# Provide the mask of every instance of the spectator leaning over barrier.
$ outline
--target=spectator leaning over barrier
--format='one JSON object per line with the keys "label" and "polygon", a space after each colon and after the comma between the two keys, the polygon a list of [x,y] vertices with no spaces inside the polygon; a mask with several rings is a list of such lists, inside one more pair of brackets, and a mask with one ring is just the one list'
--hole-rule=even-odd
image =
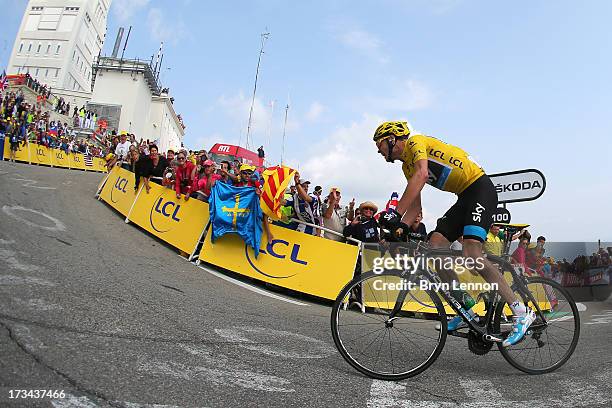
{"label": "spectator leaning over barrier", "polygon": [[[116,159],[118,164],[122,167],[126,168],[122,163],[126,162],[127,163],[130,157],[129,156],[130,146],[132,146],[131,142],[127,141],[128,135],[123,131],[120,136],[120,140],[116,147],[115,152]],[[127,165],[128,170],[130,165]]]}
{"label": "spectator leaning over barrier", "polygon": [[[322,218],[322,202],[321,198],[322,188],[321,186],[315,186],[313,193],[313,195],[317,198],[316,202],[313,202],[313,214],[315,218],[315,222],[316,224],[321,226],[323,225]],[[321,235],[318,231],[316,235]]]}
{"label": "spectator leaning over barrier", "polygon": [[211,160],[205,160],[202,165],[203,171],[201,175],[197,178],[196,182],[196,186],[194,188],[196,194],[196,198],[202,201],[207,202],[211,193],[212,188],[218,180],[221,180],[221,175],[215,173],[216,167],[215,163]]}
{"label": "spectator leaning over barrier", "polygon": [[131,157],[131,170],[135,176],[135,181],[134,192],[137,193],[141,179],[143,182],[143,184],[147,194],[148,194],[150,190],[149,180],[153,168],[152,163],[150,158],[144,155],[141,155],[138,149],[134,149],[130,151]]}
{"label": "spectator leaning over barrier", "polygon": [[[313,211],[316,204],[314,203],[319,199],[315,196],[309,195],[308,192],[310,181],[300,178],[299,172],[295,172],[294,179],[296,189],[296,193],[293,195],[291,204],[294,208],[298,220],[312,224],[316,224],[316,220]],[[312,235],[316,235],[316,228],[300,223],[295,230],[297,231]]]}
{"label": "spectator leaning over barrier", "polygon": [[526,262],[526,257],[527,249],[529,242],[526,237],[522,237],[519,242],[517,249],[512,253],[511,258],[512,263],[516,265],[522,266],[526,271],[527,267]]}
{"label": "spectator leaning over barrier", "polygon": [[503,250],[502,235],[500,235],[500,225],[492,224],[486,237],[486,241],[483,245],[483,249],[485,253],[497,256],[501,256]]}
{"label": "spectator leaning over barrier", "polygon": [[[323,226],[331,230],[338,232],[341,235],[338,235],[325,231],[323,233],[324,238],[340,242],[344,242],[343,234],[344,228],[347,224],[347,220],[349,213],[353,212],[352,208],[341,207],[340,203],[341,197],[341,191],[336,187],[332,187],[329,194],[322,205],[322,220]],[[354,201],[351,201],[352,205],[354,205]]]}
{"label": "spectator leaning over barrier", "polygon": [[220,181],[221,181],[227,184],[232,184],[232,181],[229,173],[231,164],[227,161],[222,161],[220,164],[220,169],[219,167],[218,173],[221,177]]}
{"label": "spectator leaning over barrier", "polygon": [[157,184],[162,185],[162,181],[164,176],[164,172],[168,166],[168,162],[167,159],[160,155],[158,149],[157,145],[153,144],[149,148],[149,157],[151,161],[152,167],[150,178],[151,181]]}
{"label": "spectator leaning over barrier", "polygon": [[189,198],[193,191],[193,186],[195,178],[196,167],[192,162],[187,160],[187,153],[182,149],[177,156],[177,160],[178,164],[175,170],[175,182],[174,186],[177,199],[180,199],[183,194],[186,202]]}
{"label": "spectator leaning over barrier", "polygon": [[425,224],[422,223],[423,213],[420,211],[412,224],[410,224],[408,233],[410,233],[412,238],[425,241],[427,238],[427,233]]}
{"label": "spectator leaning over barrier", "polygon": [[355,218],[349,225],[344,228],[343,234],[346,238],[351,237],[366,243],[377,243],[380,241],[379,236],[379,227],[378,222],[373,218],[378,209],[376,205],[370,201],[366,201],[359,206],[360,215],[355,217]]}
{"label": "spectator leaning over barrier", "polygon": [[170,148],[167,152],[166,157],[169,166],[177,166],[178,164],[176,159],[175,158],[175,151],[171,149]]}

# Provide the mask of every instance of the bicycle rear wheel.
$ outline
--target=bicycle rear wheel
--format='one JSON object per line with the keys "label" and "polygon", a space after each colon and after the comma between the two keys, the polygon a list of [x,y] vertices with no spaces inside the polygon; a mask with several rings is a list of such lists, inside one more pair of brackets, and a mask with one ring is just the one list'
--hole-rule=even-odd
{"label": "bicycle rear wheel", "polygon": [[[446,314],[443,305],[435,292],[416,288],[408,291],[404,299],[397,300],[400,292],[395,285],[405,282],[398,271],[390,271],[379,275],[371,272],[363,274],[347,284],[336,298],[331,315],[331,325],[334,342],[340,353],[349,364],[362,373],[372,378],[384,380],[400,380],[414,376],[425,370],[436,360],[443,348],[447,334]],[[346,311],[343,307],[343,302],[357,290],[361,291],[366,313],[350,308]],[[401,309],[391,321],[389,316],[397,301],[401,305]],[[436,323],[440,323],[440,331],[436,330]]]}
{"label": "bicycle rear wheel", "polygon": [[[580,317],[575,303],[569,292],[558,283],[549,279],[538,277],[528,277],[527,286],[533,297],[531,301],[525,294],[515,291],[517,298],[522,300],[526,305],[536,312],[536,319],[522,341],[512,346],[504,347],[498,342],[499,350],[506,360],[517,369],[530,374],[542,374],[551,372],[561,367],[571,357],[578,343],[580,332]],[[496,310],[493,326],[496,333],[501,333],[505,336],[511,331],[511,325],[510,310],[504,302],[500,302]],[[534,301],[539,304],[543,316],[537,313]]]}

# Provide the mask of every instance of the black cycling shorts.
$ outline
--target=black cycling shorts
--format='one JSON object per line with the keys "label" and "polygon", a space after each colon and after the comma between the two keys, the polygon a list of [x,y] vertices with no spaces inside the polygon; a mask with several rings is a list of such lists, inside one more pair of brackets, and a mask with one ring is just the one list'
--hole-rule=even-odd
{"label": "black cycling shorts", "polygon": [[487,175],[483,175],[474,182],[459,195],[457,201],[438,221],[435,231],[441,234],[447,239],[452,242],[461,236],[465,239],[474,239],[484,243],[490,226],[493,222],[492,217],[498,203],[497,191],[490,179]]}

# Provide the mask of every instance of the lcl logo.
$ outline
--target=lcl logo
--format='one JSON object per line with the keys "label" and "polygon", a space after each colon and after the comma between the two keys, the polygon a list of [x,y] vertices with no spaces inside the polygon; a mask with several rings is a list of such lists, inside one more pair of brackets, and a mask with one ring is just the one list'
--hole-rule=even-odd
{"label": "lcl logo", "polygon": [[39,156],[45,156],[45,150],[40,147],[39,146],[36,150],[36,154]]}
{"label": "lcl logo", "polygon": [[[275,239],[268,243],[265,250],[260,249],[260,255],[269,256],[287,262],[287,261],[298,265],[307,266],[308,262],[300,257],[301,244],[292,244],[287,241],[280,239]],[[278,279],[288,278],[296,275],[298,272],[289,275],[279,276],[264,272],[261,267],[256,266],[254,261],[251,258],[249,254],[248,246],[245,245],[245,252],[247,260],[253,269],[265,276]],[[282,271],[282,265],[277,268]]]}
{"label": "lcl logo", "polygon": [[61,152],[57,152],[56,155],[56,159],[60,160],[64,160],[64,157],[62,152],[60,151]]}
{"label": "lcl logo", "polygon": [[75,154],[74,156],[74,160],[75,162],[79,162],[79,163],[81,162],[80,158],[81,157]]}
{"label": "lcl logo", "polygon": [[[154,202],[154,204],[151,208],[150,215],[150,225],[156,232],[163,233],[170,231],[172,229],[172,225],[168,223],[180,222],[179,214],[181,206],[173,201],[165,199],[160,195]],[[164,230],[164,225],[166,226]]]}
{"label": "lcl logo", "polygon": [[129,181],[125,178],[119,176],[115,182],[114,186],[111,190],[111,200],[113,203],[117,203],[117,200],[113,197],[113,193],[117,190],[120,192],[125,194],[128,182]]}

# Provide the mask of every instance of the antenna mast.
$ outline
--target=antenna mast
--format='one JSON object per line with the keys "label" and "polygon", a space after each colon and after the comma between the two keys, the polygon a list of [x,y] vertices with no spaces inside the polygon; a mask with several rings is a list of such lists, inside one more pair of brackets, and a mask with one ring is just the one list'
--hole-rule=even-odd
{"label": "antenna mast", "polygon": [[283,131],[283,135],[281,153],[281,166],[283,165],[285,142],[286,130],[288,114],[289,106],[289,102],[287,102],[287,104],[285,108],[285,114]]}
{"label": "antenna mast", "polygon": [[249,140],[252,123],[252,117],[254,106],[255,99],[256,95],[257,85],[259,72],[262,54],[264,53],[264,46],[270,35],[269,31],[261,34],[261,46],[259,54],[256,72],[255,79],[254,87],[250,109],[248,123],[247,127],[246,142],[246,148],[249,149]]}

